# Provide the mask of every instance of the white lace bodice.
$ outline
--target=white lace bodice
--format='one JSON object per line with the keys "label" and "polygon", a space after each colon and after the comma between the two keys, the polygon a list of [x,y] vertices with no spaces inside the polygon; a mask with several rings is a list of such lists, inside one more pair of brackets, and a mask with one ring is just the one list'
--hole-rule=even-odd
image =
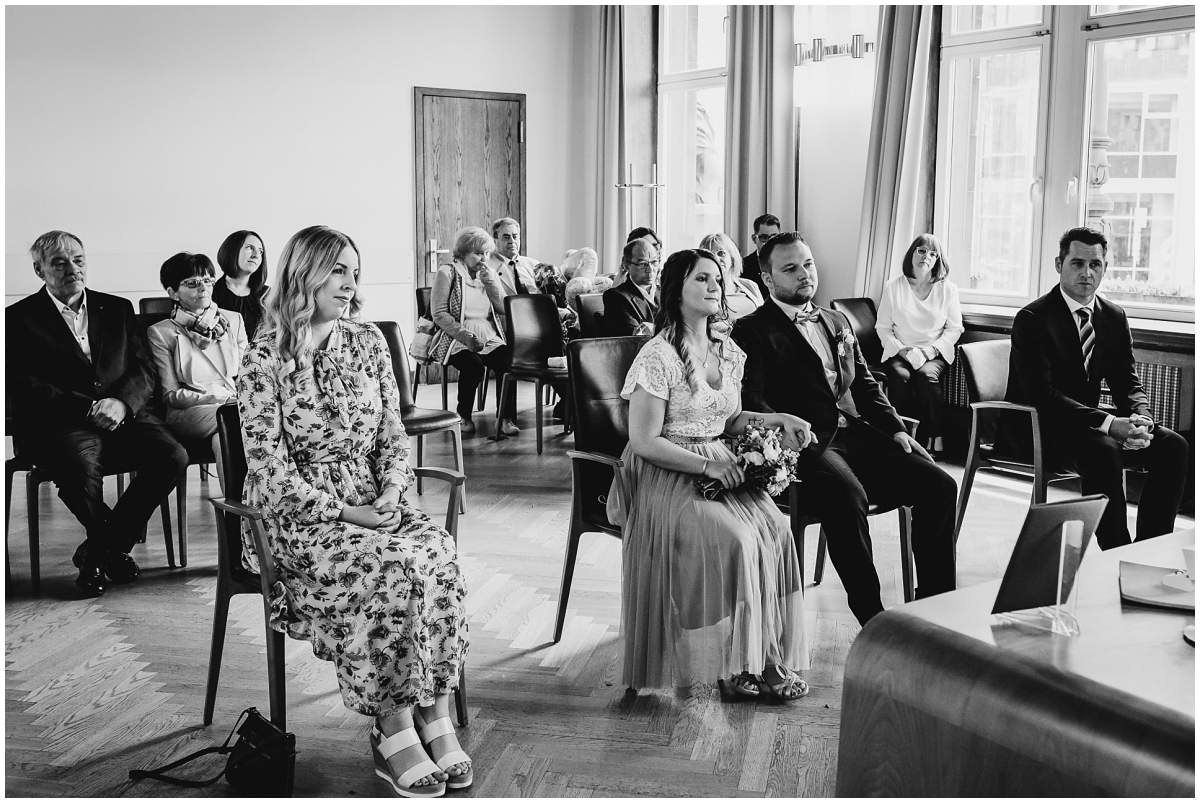
{"label": "white lace bodice", "polygon": [[739,409],[741,386],[746,356],[732,339],[725,339],[720,365],[721,387],[715,390],[702,377],[698,377],[698,390],[694,392],[688,384],[683,361],[673,347],[661,334],[646,343],[635,359],[627,375],[621,394],[627,401],[639,385],[652,395],[668,401],[662,432],[663,437],[717,437],[724,431],[727,419]]}

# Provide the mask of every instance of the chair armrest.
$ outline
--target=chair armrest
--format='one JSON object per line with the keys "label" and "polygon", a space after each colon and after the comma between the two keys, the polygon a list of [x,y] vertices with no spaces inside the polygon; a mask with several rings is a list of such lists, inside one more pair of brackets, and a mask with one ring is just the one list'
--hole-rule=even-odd
{"label": "chair armrest", "polygon": [[417,466],[419,467],[412,467],[413,474],[420,477],[440,480],[444,481],[453,486],[460,486],[465,483],[466,477],[464,473],[460,471],[438,467],[433,467]]}
{"label": "chair armrest", "polygon": [[920,423],[919,420],[901,415],[898,416],[903,424],[908,435],[914,436]]}
{"label": "chair armrest", "polygon": [[257,521],[263,521],[265,517],[264,513],[257,508],[248,506],[241,503],[231,502],[223,498],[211,498],[209,501],[219,510],[250,520]]}
{"label": "chair armrest", "polygon": [[573,460],[584,460],[603,464],[615,468],[623,467],[623,462],[619,459],[606,455],[598,453],[573,450],[567,450],[568,457]]}
{"label": "chair armrest", "polygon": [[1037,409],[1033,406],[1014,403],[1003,401],[991,401],[989,402],[974,402],[970,404],[971,409],[976,410],[992,410],[1012,412],[1020,412],[1037,415]]}

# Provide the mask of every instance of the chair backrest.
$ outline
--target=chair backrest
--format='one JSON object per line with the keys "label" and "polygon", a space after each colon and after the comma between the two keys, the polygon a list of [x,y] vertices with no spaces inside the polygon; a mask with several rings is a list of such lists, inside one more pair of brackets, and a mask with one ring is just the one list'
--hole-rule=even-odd
{"label": "chair backrest", "polygon": [[965,343],[960,346],[963,363],[963,373],[967,388],[969,401],[999,401],[1005,398],[1008,382],[1011,341],[1006,338]]}
{"label": "chair backrest", "polygon": [[160,315],[164,318],[172,312],[174,306],[174,302],[170,297],[150,297],[139,299],[139,312],[143,314]]}
{"label": "chair backrest", "polygon": [[431,320],[431,301],[432,287],[418,287],[415,291],[418,317],[423,317]]}
{"label": "chair backrest", "polygon": [[576,449],[601,453],[616,457],[620,456],[628,440],[628,402],[619,396],[627,374],[637,354],[648,339],[644,336],[576,339],[567,345],[567,359],[575,413],[574,436]]}
{"label": "chair backrest", "polygon": [[373,324],[380,329],[389,348],[395,380],[398,388],[400,410],[408,410],[414,406],[409,362],[406,346],[399,325],[393,321],[377,321]]}
{"label": "chair backrest", "polygon": [[[244,483],[247,470],[238,409],[236,403],[230,402],[220,406],[217,411],[218,432],[221,448],[220,458],[224,474],[223,487],[225,497],[231,501],[242,502]],[[241,547],[239,539],[237,549],[239,555]]]}
{"label": "chair backrest", "polygon": [[580,330],[584,338],[594,338],[603,336],[603,316],[604,306],[602,293],[579,294],[576,298],[578,309]]}
{"label": "chair backrest", "polygon": [[869,365],[879,365],[882,355],[882,343],[876,331],[877,315],[875,304],[871,298],[843,298],[830,301],[830,308],[846,315],[850,322],[854,336],[859,342],[864,358]]}
{"label": "chair backrest", "polygon": [[508,295],[504,300],[506,340],[512,351],[511,365],[515,370],[546,370],[548,358],[563,356],[564,352],[562,330],[556,302],[552,296],[539,294]]}

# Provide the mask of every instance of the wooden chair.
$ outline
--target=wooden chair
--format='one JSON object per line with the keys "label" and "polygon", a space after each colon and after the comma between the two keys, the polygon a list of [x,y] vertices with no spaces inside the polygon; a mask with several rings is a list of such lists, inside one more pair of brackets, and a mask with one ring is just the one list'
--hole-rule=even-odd
{"label": "wooden chair", "polygon": [[[26,497],[32,594],[40,595],[40,515],[39,490],[42,483],[54,481],[51,472],[34,464],[22,447],[21,439],[15,432],[11,416],[7,415],[5,431],[12,436],[14,457],[6,459],[6,528],[6,577],[10,577],[8,538],[13,478],[17,472],[26,471]],[[165,545],[170,569],[176,566],[168,500],[165,496],[160,506]],[[132,467],[120,464],[105,462],[103,466],[104,476],[129,474],[133,472]],[[144,532],[141,541],[145,540]]]}
{"label": "wooden chair", "polygon": [[[246,467],[238,410],[235,404],[225,404],[218,410],[218,426],[227,497],[210,499],[214,509],[218,535],[218,575],[212,637],[202,724],[208,725],[212,722],[221,665],[230,598],[238,594],[258,594],[262,596],[266,629],[269,699],[271,720],[282,729],[286,729],[286,693],[284,667],[284,635],[270,627],[270,595],[277,578],[267,535],[263,523],[265,515],[260,509],[229,500],[242,499]],[[446,481],[450,486],[445,527],[457,544],[458,494],[465,479],[461,473],[445,469],[417,467],[414,471],[427,477]],[[253,545],[261,573],[255,574],[241,567],[242,544],[240,521],[246,521],[251,529]],[[459,725],[467,725],[466,692],[466,675],[464,666],[455,699]]]}
{"label": "wooden chair", "polygon": [[[400,400],[402,422],[408,435],[416,439],[417,458],[416,466],[424,466],[423,452],[424,436],[447,430],[453,438],[455,454],[455,470],[465,473],[460,416],[454,411],[417,407],[409,391],[409,371],[407,350],[398,323],[391,321],[379,321],[374,324],[379,328],[388,344]],[[416,482],[417,494],[423,493],[422,477],[418,474]],[[465,513],[465,484],[461,490],[461,512]]]}
{"label": "wooden chair", "polygon": [[[416,300],[418,317],[422,317],[432,320],[431,303],[432,287],[418,287],[416,291]],[[424,369],[427,383],[430,369],[434,363],[428,360],[416,362],[416,367],[412,375],[412,400],[416,400],[420,382],[422,369]],[[478,410],[482,411],[485,407],[488,384],[491,376],[491,369],[485,366],[483,376],[477,393],[478,399]],[[447,366],[441,364],[440,369],[441,379],[442,403],[444,411],[448,409],[448,385]]]}
{"label": "wooden chair", "polygon": [[[561,326],[554,297],[546,295],[525,294],[506,296],[505,301],[505,338],[512,351],[511,367],[504,376],[497,399],[497,413],[496,432],[500,432],[500,412],[511,382],[528,381],[536,383],[535,402],[536,409],[537,453],[543,452],[543,388],[555,380],[568,380],[568,368],[549,367],[548,360],[552,357],[562,357],[564,353]],[[567,408],[567,426],[570,426],[570,404]]]}
{"label": "wooden chair", "polygon": [[[957,543],[976,471],[985,469],[1032,480],[1031,504],[1045,504],[1048,484],[1079,478],[1073,471],[1052,471],[1046,467],[1042,449],[1041,426],[1038,412],[1035,407],[1004,401],[1008,383],[1011,341],[1006,338],[962,344],[960,348],[971,411],[970,444],[959,494],[954,534]],[[1001,456],[997,451],[994,438],[986,443],[983,426],[1004,418],[1007,424],[1027,420],[1032,437],[1031,462],[1025,462],[1008,455]]]}
{"label": "wooden chair", "polygon": [[567,358],[570,377],[570,392],[575,413],[575,450],[568,451],[572,467],[572,508],[553,640],[557,643],[561,638],[580,538],[585,532],[599,532],[621,538],[621,529],[608,521],[605,506],[614,470],[622,465],[620,456],[628,440],[628,404],[619,396],[628,370],[647,337],[633,337],[578,339],[567,345]]}
{"label": "wooden chair", "polygon": [[603,313],[604,309],[602,292],[577,295],[576,300],[578,306],[579,326],[583,338],[595,338],[603,336]]}
{"label": "wooden chair", "polygon": [[[912,512],[910,506],[868,504],[867,517],[897,511],[899,520],[899,537],[903,598],[906,603],[915,600],[915,567],[911,538]],[[806,528],[812,524],[820,524],[820,520],[805,513],[799,503],[800,486],[794,483],[788,490],[788,501],[776,503],[780,510],[789,516],[790,525],[796,545],[802,579],[804,575],[804,540]],[[827,536],[823,527],[820,531],[814,570],[814,585],[819,585],[823,578],[827,557]],[[910,437],[916,432],[919,423],[916,419],[900,416]]]}
{"label": "wooden chair", "polygon": [[849,320],[854,336],[858,341],[865,360],[877,380],[882,383],[886,391],[886,377],[881,369],[882,355],[882,344],[876,329],[877,313],[874,301],[870,298],[845,298],[832,300],[829,305],[831,309],[843,313]]}

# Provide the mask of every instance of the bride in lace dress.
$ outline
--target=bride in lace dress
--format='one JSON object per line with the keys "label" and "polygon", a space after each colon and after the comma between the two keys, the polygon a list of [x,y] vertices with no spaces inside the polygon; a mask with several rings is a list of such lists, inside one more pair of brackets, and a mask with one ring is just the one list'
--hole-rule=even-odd
{"label": "bride in lace dress", "polygon": [[808,686],[791,670],[808,668],[801,577],[793,539],[786,520],[763,490],[727,490],[718,500],[705,500],[693,486],[698,474],[719,480],[728,489],[736,489],[745,478],[721,436],[739,434],[753,417],[784,430],[786,445],[799,450],[812,439],[807,422],[787,414],[754,414],[741,410],[740,389],[746,356],[733,341],[715,335],[708,322],[725,308],[724,289],[715,255],[702,249],[677,252],[668,259],[661,276],[661,304],[654,337],[642,348],[628,372],[621,396],[629,400],[629,439],[608,500],[609,519],[623,525],[622,629],[625,641],[623,680],[631,688],[682,686],[717,680],[731,695],[751,697],[766,695],[789,700],[804,696]]}

